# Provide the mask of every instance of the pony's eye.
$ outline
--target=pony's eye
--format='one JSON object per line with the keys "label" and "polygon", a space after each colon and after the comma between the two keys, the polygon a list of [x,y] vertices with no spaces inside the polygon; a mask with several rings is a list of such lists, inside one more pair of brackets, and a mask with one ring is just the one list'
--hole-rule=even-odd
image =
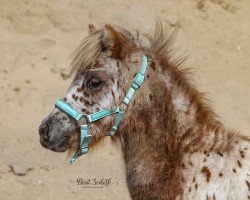
{"label": "pony's eye", "polygon": [[99,79],[97,78],[92,78],[87,81],[87,86],[91,89],[96,89],[100,87],[102,83],[103,82]]}

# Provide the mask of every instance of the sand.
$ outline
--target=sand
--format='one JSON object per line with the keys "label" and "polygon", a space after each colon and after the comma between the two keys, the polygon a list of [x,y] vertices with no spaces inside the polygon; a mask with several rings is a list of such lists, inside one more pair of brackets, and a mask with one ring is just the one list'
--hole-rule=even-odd
{"label": "sand", "polygon": [[[106,0],[43,0],[39,1],[23,0],[0,0],[0,102],[0,200],[19,199],[45,199],[62,200],[66,199],[123,200],[130,199],[126,186],[125,177],[125,171],[120,149],[112,146],[107,138],[105,145],[96,150],[94,154],[82,157],[76,165],[70,166],[68,162],[66,153],[56,153],[43,149],[39,142],[38,127],[41,121],[52,109],[56,100],[63,96],[73,77],[66,79],[61,75],[66,73],[71,59],[70,55],[88,32],[88,24],[92,23],[99,27],[107,23],[123,24],[146,31],[152,31],[154,26],[154,17],[159,16],[167,24],[173,27],[178,20],[180,24],[180,29],[176,44],[179,56],[189,55],[188,59],[183,65],[194,68],[194,82],[202,92],[206,92],[221,120],[229,127],[234,128],[246,135],[249,134],[250,126],[250,30],[250,0],[229,1],[225,0],[165,0],[157,1],[153,0],[137,1],[130,0],[124,1]],[[100,188],[86,188],[75,183],[77,178],[90,179],[110,179],[113,184]],[[9,165],[14,166],[25,172],[23,176],[15,175]]]}

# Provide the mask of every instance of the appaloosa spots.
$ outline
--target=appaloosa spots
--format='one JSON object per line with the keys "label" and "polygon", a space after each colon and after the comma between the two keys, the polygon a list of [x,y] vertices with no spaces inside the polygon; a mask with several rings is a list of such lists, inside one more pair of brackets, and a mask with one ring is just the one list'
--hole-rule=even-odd
{"label": "appaloosa spots", "polygon": [[64,116],[63,115],[62,120],[66,121],[68,119]]}
{"label": "appaloosa spots", "polygon": [[149,98],[151,102],[153,98],[152,94],[149,94]]}
{"label": "appaloosa spots", "polygon": [[249,191],[250,191],[250,184],[247,180],[246,182],[247,186]]}
{"label": "appaloosa spots", "polygon": [[114,98],[115,100],[115,95],[113,90],[111,92],[113,100]]}
{"label": "appaloosa spots", "polygon": [[182,169],[186,169],[186,167],[184,163],[181,164]]}
{"label": "appaloosa spots", "polygon": [[206,181],[209,182],[211,177],[211,173],[209,169],[207,167],[203,167],[201,171],[204,175],[206,177]]}
{"label": "appaloosa spots", "polygon": [[87,92],[83,92],[84,97],[89,97],[91,95]]}
{"label": "appaloosa spots", "polygon": [[77,96],[74,94],[72,94],[72,98],[76,101],[78,100],[78,96]]}
{"label": "appaloosa spots", "polygon": [[217,152],[219,156],[223,157],[223,154],[221,152]]}
{"label": "appaloosa spots", "polygon": [[241,158],[243,158],[244,160],[245,156],[244,151],[240,151]]}
{"label": "appaloosa spots", "polygon": [[242,168],[242,165],[240,161],[238,159],[237,163],[240,168]]}
{"label": "appaloosa spots", "polygon": [[84,104],[87,106],[90,106],[91,104],[88,100],[84,100]]}

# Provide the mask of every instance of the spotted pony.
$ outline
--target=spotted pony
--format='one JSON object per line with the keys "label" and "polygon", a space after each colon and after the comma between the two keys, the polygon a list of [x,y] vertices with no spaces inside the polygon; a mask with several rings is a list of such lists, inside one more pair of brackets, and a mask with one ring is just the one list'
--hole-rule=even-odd
{"label": "spotted pony", "polygon": [[[75,73],[75,77],[63,99],[69,105],[83,115],[94,113],[104,109],[114,110],[123,100],[142,62],[142,56],[146,55],[148,59],[148,67],[144,82],[134,95],[116,134],[111,139],[120,143],[126,167],[126,180],[131,199],[136,200],[250,200],[250,139],[224,126],[210,107],[201,93],[190,82],[190,76],[187,69],[180,67],[184,59],[174,59],[172,51],[173,42],[176,36],[176,31],[170,32],[158,20],[154,35],[137,32],[133,33],[118,26],[105,25],[102,29],[97,30],[91,24],[89,34],[76,51],[72,64],[72,68]],[[48,149],[59,152],[69,151],[71,153],[79,149],[79,124],[73,119],[56,107],[43,121],[39,128],[40,140],[42,146]],[[101,142],[114,123],[115,116],[111,115],[89,125],[89,132],[92,136],[89,146],[90,150],[94,149],[97,144]]]}

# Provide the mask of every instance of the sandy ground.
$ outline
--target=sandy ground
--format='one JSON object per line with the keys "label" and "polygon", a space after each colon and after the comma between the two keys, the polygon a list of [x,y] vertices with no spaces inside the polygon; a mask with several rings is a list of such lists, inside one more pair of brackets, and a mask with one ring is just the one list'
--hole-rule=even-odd
{"label": "sandy ground", "polygon": [[[62,79],[61,73],[68,69],[72,52],[87,32],[87,23],[93,23],[97,26],[112,22],[127,25],[147,31],[152,31],[154,26],[154,17],[158,15],[166,23],[173,27],[178,19],[181,26],[176,46],[179,50],[178,55],[190,55],[185,65],[194,68],[195,75],[194,80],[201,91],[206,92],[213,106],[225,124],[248,135],[250,128],[250,33],[250,0],[231,1],[223,0],[156,0],[137,1],[129,0],[125,1],[105,0],[43,0],[39,1],[25,0],[0,0],[0,123],[0,200],[25,199],[47,199],[60,200],[69,199],[124,200],[130,199],[125,183],[125,176],[124,165],[119,148],[111,146],[108,139],[106,145],[97,151],[91,156],[82,157],[77,165],[69,166],[66,154],[55,153],[44,149],[39,145],[38,127],[41,121],[52,109],[56,100],[64,94],[72,79]],[[78,178],[88,179],[93,178],[105,178],[118,183],[102,188],[85,188],[73,182]],[[28,170],[24,176],[15,175],[10,167],[13,163]]]}

